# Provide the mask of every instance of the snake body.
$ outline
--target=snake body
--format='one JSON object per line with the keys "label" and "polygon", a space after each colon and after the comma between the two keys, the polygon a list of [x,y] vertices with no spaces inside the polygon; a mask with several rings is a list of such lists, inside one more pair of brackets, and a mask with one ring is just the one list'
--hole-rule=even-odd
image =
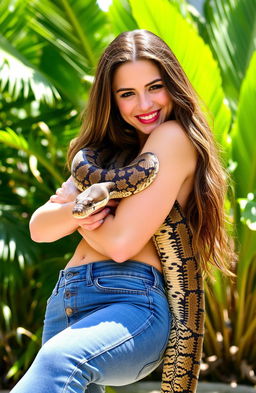
{"label": "snake body", "polygon": [[[204,331],[204,296],[202,276],[199,265],[192,248],[192,234],[178,201],[175,201],[172,209],[162,225],[154,235],[153,240],[162,264],[168,301],[172,315],[172,323],[170,336],[164,357],[164,361],[162,378],[161,393],[195,393],[199,374]],[[77,206],[72,213],[77,217],[85,217],[95,210],[107,203],[109,198],[121,198],[141,191],[152,183],[159,169],[157,157],[152,153],[144,153],[136,158],[131,164],[121,168],[101,169],[102,161],[101,152],[94,149],[85,148],[79,151],[73,160],[71,170],[75,183],[79,190],[83,192],[77,197]]]}
{"label": "snake body", "polygon": [[98,152],[94,149],[84,148],[77,153],[72,162],[71,168],[71,172],[76,186],[82,193],[78,195],[75,206],[73,210],[73,215],[78,218],[84,218],[100,208],[105,206],[109,199],[120,198],[126,197],[139,192],[143,190],[151,184],[157,174],[159,167],[158,159],[153,153],[144,153],[139,156],[131,163],[126,167],[107,169],[101,168],[101,160],[98,159],[104,153],[104,149]]}

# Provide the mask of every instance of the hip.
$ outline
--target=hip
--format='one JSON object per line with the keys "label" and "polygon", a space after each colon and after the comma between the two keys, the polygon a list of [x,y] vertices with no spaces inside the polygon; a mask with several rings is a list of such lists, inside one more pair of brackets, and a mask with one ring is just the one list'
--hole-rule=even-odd
{"label": "hip", "polygon": [[103,309],[120,308],[120,310],[127,310],[127,315],[135,312],[134,317],[137,313],[140,319],[144,316],[158,322],[160,327],[169,326],[170,320],[170,314],[168,302],[166,297],[164,279],[162,274],[155,268],[147,264],[131,260],[126,261],[121,264],[117,263],[112,260],[104,260],[68,268],[60,271],[59,277],[51,295],[48,300],[46,309],[43,342],[47,341],[50,337],[65,329],[89,315]]}

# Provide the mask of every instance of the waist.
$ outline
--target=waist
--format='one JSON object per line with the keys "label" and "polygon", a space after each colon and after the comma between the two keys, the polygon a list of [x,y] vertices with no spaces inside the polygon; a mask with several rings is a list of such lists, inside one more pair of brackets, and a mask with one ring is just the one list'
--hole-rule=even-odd
{"label": "waist", "polygon": [[97,278],[102,276],[119,277],[125,276],[141,278],[142,280],[146,280],[152,285],[158,288],[163,291],[165,291],[165,284],[163,274],[157,269],[153,266],[145,263],[134,260],[128,260],[122,263],[118,263],[112,260],[97,261],[76,266],[72,266],[60,271],[59,279],[76,281],[85,280],[88,284]]}
{"label": "waist", "polygon": [[[66,268],[72,267],[79,266],[91,263],[94,261],[104,261],[109,260],[109,257],[98,252],[91,247],[89,245],[83,238],[77,246],[73,256],[68,262]],[[153,266],[161,272],[162,272],[162,268],[160,260],[152,240],[150,240],[143,248],[143,249],[136,254],[130,257],[130,261],[131,260],[143,263],[146,261],[147,264]]]}

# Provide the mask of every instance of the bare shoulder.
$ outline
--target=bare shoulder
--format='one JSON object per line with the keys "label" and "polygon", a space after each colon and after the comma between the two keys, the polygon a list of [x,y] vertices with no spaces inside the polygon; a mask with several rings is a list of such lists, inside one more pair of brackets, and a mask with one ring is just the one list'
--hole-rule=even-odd
{"label": "bare shoulder", "polygon": [[155,143],[159,142],[164,144],[167,142],[171,142],[181,144],[185,146],[183,147],[189,146],[193,145],[192,144],[187,134],[187,133],[179,122],[175,120],[170,120],[163,123],[156,128],[150,135],[148,139],[150,142],[150,140]]}
{"label": "bare shoulder", "polygon": [[189,138],[187,133],[179,122],[175,120],[170,120],[163,123],[159,126],[150,134],[144,147],[142,151],[151,151],[158,155],[159,158],[169,157],[168,161],[169,160],[183,163],[183,166],[187,166],[189,170],[194,171],[196,166],[197,158],[197,151],[195,147]]}

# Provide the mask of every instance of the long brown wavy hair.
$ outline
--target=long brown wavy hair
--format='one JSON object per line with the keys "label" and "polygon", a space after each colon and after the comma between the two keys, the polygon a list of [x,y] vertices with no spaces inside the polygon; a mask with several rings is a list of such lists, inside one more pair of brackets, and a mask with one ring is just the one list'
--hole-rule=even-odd
{"label": "long brown wavy hair", "polygon": [[118,66],[126,62],[132,62],[140,59],[153,61],[159,69],[163,80],[173,100],[173,109],[170,117],[180,123],[198,152],[198,159],[193,190],[188,200],[186,208],[186,216],[193,235],[193,249],[199,259],[203,270],[210,273],[210,265],[215,265],[227,275],[232,275],[230,267],[235,255],[232,249],[230,239],[225,227],[226,220],[224,208],[224,199],[227,188],[226,181],[227,176],[221,164],[213,136],[199,103],[198,97],[174,54],[165,42],[153,33],[145,30],[136,30],[122,33],[112,41],[100,58],[90,95],[88,104],[83,116],[83,122],[79,136],[72,141],[68,153],[68,161],[69,165],[77,152],[85,146],[98,147],[104,146],[116,152],[129,148],[132,159],[139,153],[139,142],[136,130],[123,120],[115,103],[112,91],[112,82],[114,73]]}

